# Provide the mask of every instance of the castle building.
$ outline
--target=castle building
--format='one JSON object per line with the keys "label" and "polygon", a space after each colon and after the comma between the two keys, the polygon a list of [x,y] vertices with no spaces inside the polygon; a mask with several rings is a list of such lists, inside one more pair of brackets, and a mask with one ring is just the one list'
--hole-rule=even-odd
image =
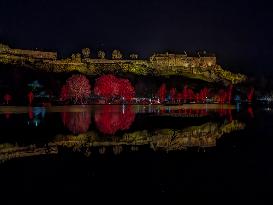
{"label": "castle building", "polygon": [[150,61],[154,64],[158,66],[179,66],[187,68],[196,67],[202,68],[203,67],[211,67],[216,65],[216,57],[214,56],[200,56],[196,57],[192,56],[193,57],[186,55],[188,54],[174,54],[166,53],[164,54],[154,54],[154,55],[150,57]]}

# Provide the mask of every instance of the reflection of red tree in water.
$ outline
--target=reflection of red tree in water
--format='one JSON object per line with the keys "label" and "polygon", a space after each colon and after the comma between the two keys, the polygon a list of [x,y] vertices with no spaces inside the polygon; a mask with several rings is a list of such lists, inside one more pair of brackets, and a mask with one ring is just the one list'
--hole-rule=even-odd
{"label": "reflection of red tree in water", "polygon": [[122,112],[121,107],[117,106],[112,106],[106,105],[104,106],[103,106],[102,110],[97,110],[95,113],[95,122],[97,127],[100,131],[101,132],[105,134],[113,134],[119,130],[124,130],[129,129],[134,120],[135,116],[135,114],[131,107],[126,107]]}
{"label": "reflection of red tree in water", "polygon": [[62,113],[62,120],[64,125],[74,134],[78,134],[87,132],[91,123],[91,117],[90,112],[66,112]]}
{"label": "reflection of red tree in water", "polygon": [[10,119],[11,113],[7,112],[4,112],[5,116],[5,117],[7,120]]}
{"label": "reflection of red tree in water", "polygon": [[251,103],[253,99],[254,92],[254,88],[252,87],[251,87],[247,94],[247,98],[249,103]]}
{"label": "reflection of red tree in water", "polygon": [[31,106],[30,108],[29,106],[28,111],[28,116],[31,121],[34,117],[33,111]]}
{"label": "reflection of red tree in water", "polygon": [[34,98],[34,95],[32,91],[30,91],[27,96],[28,98],[29,105],[31,106]]}
{"label": "reflection of red tree in water", "polygon": [[218,113],[220,117],[226,117],[226,119],[230,122],[233,120],[232,111],[231,109],[227,109],[221,108],[222,109],[218,109],[217,112]]}
{"label": "reflection of red tree in water", "polygon": [[254,118],[254,115],[253,110],[251,106],[249,106],[247,110],[248,113],[251,118]]}

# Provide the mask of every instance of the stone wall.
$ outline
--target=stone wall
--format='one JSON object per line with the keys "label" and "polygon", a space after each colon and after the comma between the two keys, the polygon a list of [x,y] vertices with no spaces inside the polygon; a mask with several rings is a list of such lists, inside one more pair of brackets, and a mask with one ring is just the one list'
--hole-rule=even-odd
{"label": "stone wall", "polygon": [[56,60],[57,58],[57,52],[50,52],[38,51],[30,50],[16,49],[12,49],[5,45],[1,44],[0,45],[0,54],[5,54],[17,56],[28,58],[41,59],[45,59]]}
{"label": "stone wall", "polygon": [[16,55],[33,58],[40,59],[50,59],[54,60],[57,59],[57,52],[51,52],[37,51],[27,50],[15,49],[11,49],[7,51],[9,52],[8,53],[12,55]]}
{"label": "stone wall", "polygon": [[186,67],[184,68],[191,67],[211,67],[216,65],[216,57],[212,56],[208,57],[193,57],[185,55],[179,54],[171,54],[167,53],[165,54],[154,54],[150,59],[150,61],[154,64],[158,66],[169,66]]}

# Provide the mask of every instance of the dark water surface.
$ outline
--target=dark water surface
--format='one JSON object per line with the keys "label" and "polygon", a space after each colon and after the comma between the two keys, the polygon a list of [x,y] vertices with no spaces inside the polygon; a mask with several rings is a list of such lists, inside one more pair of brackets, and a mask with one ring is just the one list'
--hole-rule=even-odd
{"label": "dark water surface", "polygon": [[18,108],[12,107],[0,108],[0,167],[1,187],[6,190],[27,192],[38,191],[61,192],[90,191],[90,193],[109,192],[166,192],[197,191],[211,192],[273,191],[273,111],[269,110],[247,108],[239,110],[233,109],[214,109],[204,106],[196,107],[124,106],[104,105],[106,106],[77,106],[42,108]]}

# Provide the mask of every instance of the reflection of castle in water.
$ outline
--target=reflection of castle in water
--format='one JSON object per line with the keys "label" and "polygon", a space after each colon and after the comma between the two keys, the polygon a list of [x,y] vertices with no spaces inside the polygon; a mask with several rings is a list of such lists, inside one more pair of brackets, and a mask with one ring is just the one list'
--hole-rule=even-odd
{"label": "reflection of castle in water", "polygon": [[112,151],[116,154],[122,152],[125,146],[131,148],[131,151],[137,151],[142,146],[150,146],[151,149],[156,150],[170,151],[181,150],[191,147],[212,147],[216,146],[216,142],[223,134],[230,133],[234,131],[245,129],[245,124],[235,120],[232,121],[221,124],[212,122],[209,122],[199,126],[188,127],[188,128],[182,130],[168,129],[163,129],[150,132],[146,130],[129,133],[125,133],[120,137],[115,137],[115,136],[107,138],[99,137],[97,132],[91,131],[77,136],[73,135],[59,135],[51,142],[44,147],[37,147],[33,145],[26,147],[21,147],[9,144],[4,144],[0,145],[0,160],[3,161],[14,158],[19,158],[47,154],[57,154],[60,148],[71,148],[71,150],[78,152],[82,152],[89,156],[93,152],[97,150],[100,154],[110,151]]}
{"label": "reflection of castle in water", "polygon": [[212,147],[216,146],[216,141],[224,134],[244,129],[245,128],[245,124],[235,120],[228,123],[221,124],[212,122],[209,122],[199,126],[188,127],[188,128],[182,130],[170,129],[162,129],[151,132],[146,130],[129,133],[125,133],[122,137],[101,138],[98,137],[98,133],[92,132],[92,131],[78,136],[70,135],[59,135],[56,137],[55,144],[67,147],[72,147],[75,149],[85,147],[100,147],[127,146],[135,146],[150,145],[152,149],[159,150],[181,150],[190,147]]}

